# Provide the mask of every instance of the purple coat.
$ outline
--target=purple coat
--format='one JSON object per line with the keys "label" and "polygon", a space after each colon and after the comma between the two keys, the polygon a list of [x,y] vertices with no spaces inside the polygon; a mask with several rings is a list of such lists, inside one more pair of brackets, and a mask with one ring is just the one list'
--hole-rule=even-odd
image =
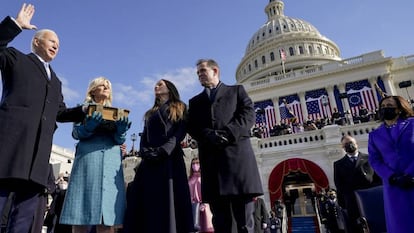
{"label": "purple coat", "polygon": [[396,126],[391,128],[386,128],[383,123],[378,129],[372,131],[369,135],[368,149],[369,155],[369,161],[376,172],[383,180],[384,194],[384,206],[388,233],[394,233],[411,232],[414,227],[414,188],[408,189],[403,189],[389,184],[388,179],[392,174],[397,173],[408,174],[414,177],[414,118],[410,118],[403,120],[399,120]]}

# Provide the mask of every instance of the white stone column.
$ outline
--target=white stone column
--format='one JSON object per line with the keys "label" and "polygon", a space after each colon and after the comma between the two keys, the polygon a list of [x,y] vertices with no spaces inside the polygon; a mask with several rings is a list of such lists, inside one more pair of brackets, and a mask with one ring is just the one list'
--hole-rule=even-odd
{"label": "white stone column", "polygon": [[[351,111],[349,103],[348,98],[345,98],[341,99],[344,109],[344,113],[347,110]],[[338,83],[338,87],[340,94],[342,93],[346,93],[345,89],[345,85],[344,83],[340,83],[339,85]]]}
{"label": "white stone column", "polygon": [[273,102],[273,104],[276,117],[276,124],[279,124],[281,120],[280,114],[279,101],[279,97],[274,97],[271,99]]}
{"label": "white stone column", "polygon": [[375,86],[377,82],[376,79],[377,81],[376,77],[371,77],[370,79],[369,77],[369,82],[371,86],[371,88],[373,92],[375,104],[376,107],[378,107],[379,100],[378,99],[378,95],[377,88]]}
{"label": "white stone column", "polygon": [[333,86],[330,86],[326,87],[326,88],[328,95],[331,109],[337,108],[336,100],[334,95]]}
{"label": "white stone column", "polygon": [[[308,119],[308,114],[306,102],[305,96],[305,92],[298,92],[299,99],[301,104],[301,108],[303,117],[303,120],[302,121],[306,121],[304,120]],[[302,123],[304,122],[300,122]]]}
{"label": "white stone column", "polygon": [[384,75],[383,74],[382,78],[384,85],[386,94],[389,95],[396,95],[397,92],[396,91],[393,84],[393,77],[388,73]]}

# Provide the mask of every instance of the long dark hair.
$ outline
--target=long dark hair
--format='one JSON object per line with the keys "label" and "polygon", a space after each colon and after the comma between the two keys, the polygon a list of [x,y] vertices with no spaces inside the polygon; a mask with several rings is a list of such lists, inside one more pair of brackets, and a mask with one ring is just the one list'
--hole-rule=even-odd
{"label": "long dark hair", "polygon": [[403,119],[405,119],[409,117],[413,117],[414,116],[414,112],[411,105],[410,104],[407,100],[400,96],[386,96],[380,101],[379,105],[381,111],[381,104],[382,104],[384,100],[392,98],[393,99],[394,99],[397,105],[397,109],[401,111],[399,117]]}
{"label": "long dark hair", "polygon": [[[186,110],[187,112],[186,105],[180,100],[180,96],[178,91],[174,84],[170,81],[163,79],[159,81],[163,81],[169,91],[168,109],[169,113],[169,119],[174,122],[180,121],[181,120],[185,120],[186,116]],[[162,104],[161,99],[157,97],[156,97],[154,101],[154,104],[152,108],[148,110],[145,114],[145,119],[146,119],[156,111],[159,109]]]}

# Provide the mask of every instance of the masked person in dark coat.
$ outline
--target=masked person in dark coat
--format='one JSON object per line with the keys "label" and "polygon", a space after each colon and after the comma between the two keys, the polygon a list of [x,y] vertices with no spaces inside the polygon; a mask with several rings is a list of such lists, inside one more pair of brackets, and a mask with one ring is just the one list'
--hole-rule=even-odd
{"label": "masked person in dark coat", "polygon": [[250,131],[255,121],[255,114],[252,102],[242,85],[230,86],[226,85],[220,81],[220,70],[218,65],[213,59],[202,59],[197,62],[197,73],[200,83],[205,89],[189,101],[189,115],[188,130],[191,136],[198,142],[200,165],[202,170],[201,179],[203,201],[209,203],[213,214],[213,225],[216,233],[223,233],[232,232],[232,218],[236,220],[237,232],[254,232],[254,226],[253,216],[254,208],[253,197],[260,196],[263,192],[257,164],[250,140]]}
{"label": "masked person in dark coat", "polygon": [[139,154],[142,159],[142,161],[137,168],[134,180],[129,184],[127,194],[127,207],[124,224],[124,233],[184,233],[193,232],[194,225],[193,222],[191,201],[185,164],[183,159],[184,153],[181,147],[180,143],[184,138],[186,134],[185,122],[186,112],[186,105],[179,99],[179,94],[174,84],[167,80],[162,79],[156,83],[155,90],[155,102],[153,107],[144,114],[145,124],[141,137]]}
{"label": "masked person in dark coat", "polygon": [[347,209],[348,219],[347,228],[349,232],[356,233],[361,232],[362,228],[356,223],[359,216],[359,212],[354,191],[356,190],[369,188],[380,185],[382,182],[371,166],[368,161],[368,154],[359,151],[357,141],[351,135],[346,135],[342,137],[341,142],[342,146],[346,153],[342,158],[334,162],[334,180],[337,191],[338,202],[341,207]]}
{"label": "masked person in dark coat", "polygon": [[25,29],[37,29],[30,22],[35,12],[34,5],[23,5],[16,18],[6,17],[0,24],[0,67],[3,87],[0,107],[0,213],[3,209],[10,193],[15,194],[11,204],[10,216],[7,228],[9,232],[21,232],[26,233],[30,230],[38,203],[47,185],[49,160],[51,152],[53,133],[57,127],[56,122],[79,121],[85,117],[81,106],[73,109],[67,109],[63,99],[61,82],[49,64],[56,56],[59,50],[59,39],[54,31],[46,29],[36,31],[32,41],[32,53],[25,54],[14,48],[6,46]]}

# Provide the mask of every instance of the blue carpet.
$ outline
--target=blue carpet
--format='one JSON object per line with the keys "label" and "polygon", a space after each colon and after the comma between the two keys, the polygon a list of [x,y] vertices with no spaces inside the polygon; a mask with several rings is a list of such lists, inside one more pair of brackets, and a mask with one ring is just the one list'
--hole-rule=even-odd
{"label": "blue carpet", "polygon": [[295,233],[293,232],[302,233],[317,233],[317,228],[313,217],[293,217],[289,220],[291,220],[291,228],[290,232]]}

